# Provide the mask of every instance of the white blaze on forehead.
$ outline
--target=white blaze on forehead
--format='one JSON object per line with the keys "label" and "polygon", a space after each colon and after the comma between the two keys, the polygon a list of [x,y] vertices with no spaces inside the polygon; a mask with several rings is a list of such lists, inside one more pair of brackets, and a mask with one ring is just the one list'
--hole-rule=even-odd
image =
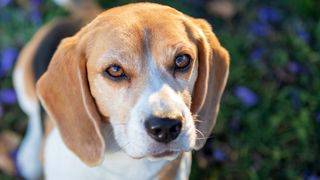
{"label": "white blaze on forehead", "polygon": [[153,115],[160,117],[167,116],[164,118],[177,118],[177,116],[182,116],[181,109],[182,108],[184,104],[181,97],[177,95],[177,93],[167,84],[163,84],[161,88],[157,91],[151,94],[148,99],[148,103],[152,108],[151,110]]}

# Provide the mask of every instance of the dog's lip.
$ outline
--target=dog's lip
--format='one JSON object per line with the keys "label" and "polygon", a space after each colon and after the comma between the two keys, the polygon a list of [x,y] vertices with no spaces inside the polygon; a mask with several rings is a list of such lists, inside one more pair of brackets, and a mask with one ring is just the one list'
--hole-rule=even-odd
{"label": "dog's lip", "polygon": [[177,151],[173,151],[167,150],[169,151],[166,151],[158,153],[152,153],[151,156],[155,158],[162,158],[167,156],[171,156],[179,152]]}
{"label": "dog's lip", "polygon": [[151,158],[152,159],[161,159],[161,158],[173,156],[180,152],[181,151],[171,151],[167,150],[169,151],[158,152],[156,153],[152,153],[146,156],[135,156],[129,155],[131,158],[136,159],[141,159],[147,157]]}

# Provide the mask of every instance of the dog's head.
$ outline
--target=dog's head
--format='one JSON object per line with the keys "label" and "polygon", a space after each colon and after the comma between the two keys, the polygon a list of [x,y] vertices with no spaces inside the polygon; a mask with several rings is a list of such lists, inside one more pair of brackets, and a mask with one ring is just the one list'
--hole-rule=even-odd
{"label": "dog's head", "polygon": [[133,158],[140,158],[144,157],[159,158],[174,156],[178,152],[202,148],[214,125],[218,110],[221,96],[228,76],[229,58],[227,51],[222,47],[206,21],[189,17],[169,7],[150,3],[139,3],[111,9],[103,13],[74,36],[63,40],[55,54],[46,72],[37,83],[37,90],[41,101],[49,115],[54,119],[66,145],[85,162],[90,165],[99,164],[103,158],[105,147],[104,130],[103,124],[110,121],[116,141],[123,151]]}

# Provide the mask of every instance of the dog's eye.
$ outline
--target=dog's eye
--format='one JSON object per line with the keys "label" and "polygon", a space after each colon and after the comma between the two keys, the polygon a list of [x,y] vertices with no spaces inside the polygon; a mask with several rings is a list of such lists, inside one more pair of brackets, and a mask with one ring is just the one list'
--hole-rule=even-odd
{"label": "dog's eye", "polygon": [[109,79],[114,80],[121,80],[127,78],[127,77],[124,72],[124,71],[120,66],[116,65],[112,65],[106,68],[104,73]]}
{"label": "dog's eye", "polygon": [[175,60],[175,70],[180,71],[185,71],[189,69],[190,65],[192,60],[190,55],[186,54],[181,54],[177,56]]}

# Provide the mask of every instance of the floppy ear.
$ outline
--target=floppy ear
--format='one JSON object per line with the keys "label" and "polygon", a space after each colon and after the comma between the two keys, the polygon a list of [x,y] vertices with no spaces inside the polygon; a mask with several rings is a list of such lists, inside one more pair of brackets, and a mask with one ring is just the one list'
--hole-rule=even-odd
{"label": "floppy ear", "polygon": [[225,87],[228,76],[229,68],[229,55],[227,51],[221,46],[217,38],[213,32],[209,24],[205,20],[199,19],[193,19],[193,22],[195,22],[200,30],[201,37],[198,41],[198,47],[199,51],[198,56],[199,62],[198,77],[194,89],[192,99],[192,103],[191,110],[193,114],[199,114],[198,118],[200,121],[196,123],[196,127],[201,133],[197,132],[198,139],[196,142],[196,149],[200,149],[204,145],[214,126],[218,114],[220,101]]}
{"label": "floppy ear", "polygon": [[37,93],[46,111],[55,122],[60,132],[62,138],[67,147],[73,151],[82,161],[91,166],[99,164],[102,162],[105,149],[105,145],[101,129],[101,117],[97,109],[90,91],[87,78],[86,64],[87,62],[84,52],[78,47],[78,39],[72,37],[63,40],[56,51],[49,65],[47,70],[37,83]]}

